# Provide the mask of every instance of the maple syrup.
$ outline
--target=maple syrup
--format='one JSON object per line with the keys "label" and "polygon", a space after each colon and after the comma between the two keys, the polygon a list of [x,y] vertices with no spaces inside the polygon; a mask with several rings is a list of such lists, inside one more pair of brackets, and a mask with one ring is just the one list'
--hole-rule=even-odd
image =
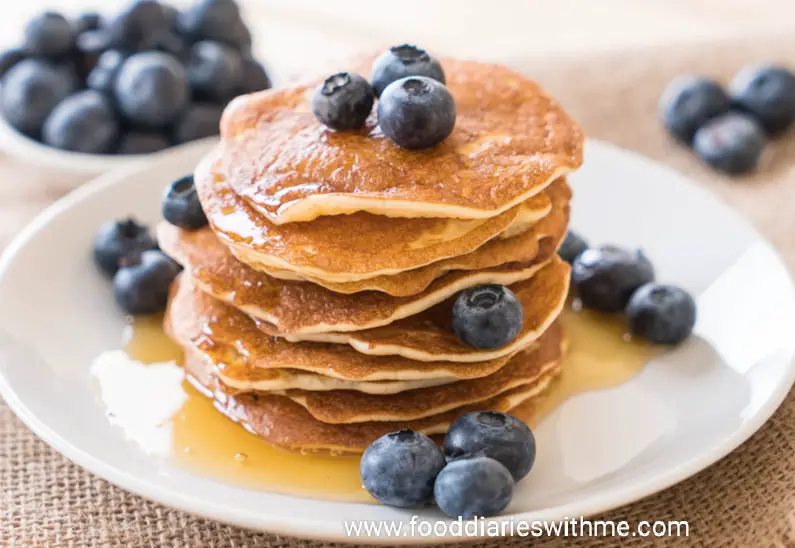
{"label": "maple syrup", "polygon": [[[182,380],[181,405],[170,421],[171,449],[168,455],[182,466],[200,475],[253,489],[331,500],[356,501],[373,501],[361,487],[358,457],[315,453],[307,454],[289,451],[269,444],[228,419],[215,409],[212,401]],[[561,374],[535,409],[533,417],[523,417],[534,426],[567,398],[578,393],[617,386],[629,380],[640,371],[656,352],[653,346],[628,338],[623,318],[616,318],[569,308],[562,315],[568,339],[568,346]],[[164,334],[161,326],[162,318],[137,318],[126,333],[125,349],[130,359],[143,364],[157,364],[182,361],[181,349]]]}

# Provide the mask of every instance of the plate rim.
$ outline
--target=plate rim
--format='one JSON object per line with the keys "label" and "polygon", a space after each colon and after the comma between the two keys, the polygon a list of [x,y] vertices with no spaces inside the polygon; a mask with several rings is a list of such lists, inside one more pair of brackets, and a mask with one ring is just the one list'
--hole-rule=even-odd
{"label": "plate rim", "polygon": [[[337,520],[318,521],[295,516],[287,520],[266,514],[238,516],[228,508],[142,480],[82,450],[65,439],[38,417],[17,394],[6,377],[0,371],[0,394],[14,414],[38,437],[59,453],[85,470],[133,494],[197,516],[252,530],[306,539],[354,544],[438,544],[460,542],[462,538],[448,535],[443,537],[350,537],[345,535]],[[553,520],[576,516],[591,516],[638,501],[679,483],[716,463],[744,443],[764,425],[781,405],[795,383],[795,360],[791,360],[779,382],[759,410],[728,437],[676,466],[663,469],[644,480],[612,488],[608,491],[591,495],[582,502],[572,502],[529,512],[519,512],[496,517],[489,521],[526,520]],[[38,233],[63,212],[77,205],[85,199],[139,172],[151,169],[157,162],[153,157],[151,162],[123,167],[98,176],[50,205],[25,226],[0,255],[0,281],[16,257]],[[732,211],[735,215],[748,224],[761,244],[768,248],[787,274],[789,282],[795,287],[791,273],[778,250],[761,234],[746,217],[687,176],[635,152],[601,141],[589,139],[586,146],[592,149],[604,149],[609,153],[627,156],[653,170],[664,171],[667,175],[686,180],[693,191],[701,192]],[[168,152],[168,156],[211,146],[213,140],[204,140]],[[497,537],[465,537],[472,541]]]}

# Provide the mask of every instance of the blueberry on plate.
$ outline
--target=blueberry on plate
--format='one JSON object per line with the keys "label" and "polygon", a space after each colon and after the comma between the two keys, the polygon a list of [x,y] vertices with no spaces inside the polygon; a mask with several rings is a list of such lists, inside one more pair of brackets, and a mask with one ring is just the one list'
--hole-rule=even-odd
{"label": "blueberry on plate", "polygon": [[243,69],[243,78],[241,86],[240,94],[246,94],[269,89],[273,86],[265,69],[262,64],[258,62],[249,55],[242,55]]}
{"label": "blueberry on plate", "polygon": [[74,32],[78,35],[86,31],[93,30],[97,30],[102,27],[103,23],[102,16],[97,12],[93,11],[89,11],[81,14],[74,20],[73,24]]}
{"label": "blueberry on plate", "polygon": [[31,56],[59,59],[65,57],[71,53],[75,42],[75,34],[72,25],[64,16],[59,13],[48,11],[30,20],[24,30],[23,48]]}
{"label": "blueberry on plate", "polygon": [[650,283],[640,287],[633,295],[626,308],[627,318],[632,335],[641,337],[653,343],[659,344],[674,345],[681,343],[691,334],[696,321],[696,304],[691,295],[681,288],[666,284]]}
{"label": "blueberry on plate", "polygon": [[242,19],[238,5],[234,0],[201,0],[179,14],[178,25],[180,33],[194,41],[207,40],[212,40],[230,44],[237,44],[241,39],[240,35]]}
{"label": "blueberry on plate", "polygon": [[65,73],[43,61],[36,59],[25,59],[13,66],[3,78],[2,94],[0,94],[0,105],[3,115],[10,124],[21,132],[35,137],[40,133],[43,123],[58,103],[74,91],[76,83],[72,77],[68,77]]}
{"label": "blueberry on plate", "polygon": [[179,10],[175,7],[169,4],[161,3],[161,8],[169,30],[177,32],[178,26]]}
{"label": "blueberry on plate", "polygon": [[455,124],[456,109],[453,97],[443,84],[433,79],[425,77],[408,77],[391,83],[382,93],[377,109],[379,125],[384,134],[399,146],[409,149],[419,149],[433,146],[441,142],[452,133]]}
{"label": "blueberry on plate", "polygon": [[697,76],[685,75],[676,78],[664,89],[659,105],[660,115],[664,125],[670,134],[684,143],[691,144],[696,131],[708,121],[729,111],[731,104],[729,97],[723,88],[715,81]]}
{"label": "blueberry on plate", "polygon": [[385,435],[375,441],[365,450],[360,463],[360,473],[363,486],[374,498],[387,505],[401,507],[413,507],[426,505],[432,501],[434,490],[434,480],[445,465],[444,456],[435,443],[429,437],[411,430],[403,430]]}
{"label": "blueberry on plate", "polygon": [[536,452],[535,438],[527,424],[513,416],[504,413],[492,411],[480,411],[466,414],[455,420],[449,429],[444,439],[444,454],[449,459],[456,459],[461,457],[483,455],[496,460],[508,469],[514,480],[518,482],[528,474],[534,464]]}
{"label": "blueberry on plate", "polygon": [[161,52],[151,51],[132,55],[124,61],[114,82],[114,92],[116,103],[124,115],[137,126],[155,129],[168,126],[179,117],[187,105],[190,95],[186,73],[183,67],[175,57]]}
{"label": "blueberry on plate", "polygon": [[623,310],[636,289],[654,279],[654,269],[650,262],[640,250],[630,251],[611,245],[607,245],[586,250],[575,260],[572,269],[572,282],[584,307],[604,312],[618,312]]}
{"label": "blueberry on plate", "polygon": [[564,240],[559,248],[558,253],[563,260],[570,264],[573,264],[577,257],[590,247],[588,243],[577,233],[570,229],[567,233]]}
{"label": "blueberry on plate", "polygon": [[180,144],[219,134],[219,127],[223,109],[221,105],[210,103],[193,103],[175,124],[173,130],[173,143]]}
{"label": "blueberry on plate", "polygon": [[208,221],[199,201],[194,184],[194,179],[192,175],[188,175],[171,183],[166,189],[162,203],[162,209],[163,217],[171,224],[187,230],[196,230],[207,225]]}
{"label": "blueberry on plate", "polygon": [[140,315],[151,314],[163,311],[167,305],[170,286],[181,270],[175,262],[159,250],[150,250],[128,257],[116,273],[113,279],[114,296],[118,305],[127,313],[133,315]]}
{"label": "blueberry on plate", "polygon": [[154,45],[155,38],[164,32],[170,30],[169,22],[161,4],[156,0],[136,0],[110,20],[106,28],[111,46],[120,50],[130,52],[137,52],[151,49]]}
{"label": "blueberry on plate", "polygon": [[201,41],[192,46],[187,66],[187,71],[190,87],[195,97],[202,100],[223,101],[230,100],[243,83],[243,62],[238,51],[227,45],[211,41]]}
{"label": "blueberry on plate", "polygon": [[777,135],[789,128],[795,119],[795,73],[783,67],[768,65],[756,65],[747,67],[739,72],[730,83],[730,94],[735,107],[755,118],[769,135]]}
{"label": "blueberry on plate", "polygon": [[0,53],[0,78],[2,78],[10,69],[21,61],[27,58],[27,56],[21,48],[13,48]]}
{"label": "blueberry on plate", "polygon": [[160,151],[172,146],[169,139],[164,133],[156,132],[130,131],[120,137],[116,153],[123,155],[146,154]]}
{"label": "blueberry on plate", "polygon": [[524,314],[522,305],[513,292],[505,286],[494,284],[487,284],[463,290],[457,297],[452,309],[452,329],[457,338],[462,342],[475,348],[488,350],[500,348],[513,341],[522,329]]}
{"label": "blueberry on plate", "polygon": [[110,277],[116,273],[125,258],[157,247],[157,243],[145,225],[140,224],[132,218],[118,220],[109,221],[100,227],[95,236],[93,246],[93,252],[95,261],[101,270]]}
{"label": "blueberry on plate", "polygon": [[442,83],[446,83],[444,72],[439,62],[425,51],[412,45],[405,44],[391,48],[379,56],[374,62],[371,70],[370,81],[374,89],[376,97],[380,97],[385,88],[394,81],[410,76],[422,76],[434,79]]}
{"label": "blueberry on plate", "polygon": [[159,51],[170,54],[183,62],[187,62],[190,55],[190,47],[188,43],[174,31],[165,31],[153,38],[153,49]]}
{"label": "blueberry on plate", "polygon": [[710,121],[698,130],[694,139],[694,148],[697,154],[712,167],[728,174],[736,175],[749,172],[757,167],[766,143],[766,137],[764,131],[754,119],[742,113],[733,112],[714,119]]}
{"label": "blueberry on plate", "polygon": [[450,517],[468,519],[475,517],[491,517],[499,514],[506,508],[513,498],[515,483],[508,469],[496,460],[485,456],[464,457],[450,461],[439,474],[434,485],[434,494],[438,507]]}
{"label": "blueberry on plate", "polygon": [[112,105],[107,97],[95,90],[85,90],[68,97],[58,104],[45,121],[42,134],[44,143],[59,149],[92,154],[101,154],[109,152],[114,144],[119,132],[119,121]]}
{"label": "blueberry on plate", "polygon": [[318,121],[335,130],[350,130],[359,128],[363,126],[372,109],[374,102],[373,90],[369,83],[361,76],[353,73],[342,72],[329,77],[316,88],[312,102],[312,111]]}
{"label": "blueberry on plate", "polygon": [[107,50],[100,55],[95,66],[88,75],[87,80],[87,88],[112,96],[115,78],[125,59],[124,55],[119,50]]}

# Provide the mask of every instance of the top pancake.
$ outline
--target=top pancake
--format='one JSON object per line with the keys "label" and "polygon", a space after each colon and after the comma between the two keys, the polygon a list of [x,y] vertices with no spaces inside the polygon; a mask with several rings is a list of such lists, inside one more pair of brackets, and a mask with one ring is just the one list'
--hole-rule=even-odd
{"label": "top pancake", "polygon": [[493,217],[541,191],[552,180],[581,166],[583,133],[561,107],[535,83],[503,66],[444,58],[442,62],[449,90],[455,98],[457,115],[454,131],[446,140],[433,148],[417,151],[403,150],[383,135],[376,123],[375,109],[362,131],[335,132],[317,121],[309,108],[314,85],[263,92],[240,97],[228,105],[221,122],[221,134],[228,160],[225,173],[233,190],[273,223],[280,224],[363,211],[393,217],[444,217],[464,219],[483,219]]}
{"label": "top pancake", "polygon": [[348,282],[395,274],[449,258],[470,253],[517,223],[521,226],[540,220],[550,212],[552,205],[549,197],[543,192],[498,215],[487,219],[462,220],[446,218],[408,219],[394,219],[362,212],[338,217],[323,217],[309,223],[272,224],[231,191],[228,182],[221,173],[223,164],[228,163],[221,146],[204,158],[197,167],[195,174],[196,189],[203,208],[214,231],[240,260],[260,271],[285,270],[305,278],[310,277],[335,282]]}

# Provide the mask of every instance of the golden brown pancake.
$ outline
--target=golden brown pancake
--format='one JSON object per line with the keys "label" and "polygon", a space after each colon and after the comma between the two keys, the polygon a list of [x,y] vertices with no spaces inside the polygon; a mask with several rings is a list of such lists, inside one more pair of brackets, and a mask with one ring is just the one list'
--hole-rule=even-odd
{"label": "golden brown pancake", "polygon": [[551,208],[550,199],[542,193],[491,218],[462,220],[446,218],[395,219],[363,212],[337,217],[321,217],[312,222],[274,225],[231,191],[227,181],[218,172],[219,155],[223,155],[223,144],[202,160],[195,171],[195,185],[202,205],[212,228],[240,260],[259,270],[276,269],[335,282],[346,282],[393,274],[471,252],[510,227],[523,208],[521,222],[526,223],[529,209],[540,220]]}
{"label": "golden brown pancake", "polygon": [[395,296],[413,295],[426,289],[433,280],[447,272],[459,270],[478,270],[487,269],[513,262],[526,263],[536,256],[539,239],[550,238],[557,249],[565,236],[569,218],[569,201],[571,197],[571,191],[563,178],[551,184],[544,192],[550,197],[553,207],[550,213],[532,226],[531,230],[505,240],[493,239],[471,253],[437,262],[418,269],[411,270],[388,276],[380,276],[355,282],[339,283],[330,282],[309,276],[302,277],[292,273],[270,269],[265,271],[272,276],[283,279],[306,279],[338,293],[353,293],[365,291],[380,291]]}
{"label": "golden brown pancake", "polygon": [[255,320],[260,329],[269,334],[283,337],[289,341],[315,341],[350,345],[360,352],[374,356],[399,356],[423,362],[450,362],[469,363],[493,359],[514,353],[527,347],[540,337],[560,313],[565,303],[569,287],[570,267],[555,254],[550,261],[531,278],[510,286],[523,306],[524,317],[522,330],[512,342],[501,348],[493,350],[478,350],[459,341],[452,331],[451,322],[454,297],[421,313],[376,329],[343,333],[283,334],[266,322]]}
{"label": "golden brown pancake", "polygon": [[582,161],[583,133],[566,112],[535,83],[506,67],[469,61],[443,59],[448,88],[455,97],[457,116],[453,134],[437,146],[419,151],[402,149],[385,137],[377,126],[375,110],[361,131],[335,132],[316,120],[309,107],[315,84],[239,97],[226,108],[221,124],[222,141],[227,144],[226,172],[231,189],[276,224],[312,220],[322,216],[346,214],[362,211],[393,217],[449,217],[463,219],[484,219],[498,215],[541,191],[553,179],[578,168]]}
{"label": "golden brown pancake", "polygon": [[555,323],[541,336],[534,348],[517,353],[503,368],[488,376],[476,379],[459,381],[440,386],[404,391],[391,395],[374,395],[348,390],[338,390],[321,392],[302,390],[287,390],[284,395],[307,409],[313,417],[325,423],[340,424],[380,421],[416,420],[489,399],[520,386],[529,384],[557,369],[561,361],[563,338],[563,333],[559,324]]}
{"label": "golden brown pancake", "polygon": [[404,381],[477,378],[490,374],[504,366],[515,352],[491,360],[468,364],[444,362],[423,363],[397,356],[367,356],[346,345],[310,342],[291,343],[282,338],[269,336],[260,331],[250,318],[236,309],[194,288],[189,277],[183,275],[175,282],[166,316],[166,329],[180,346],[193,348],[205,354],[222,369],[225,375],[233,376],[237,374],[240,382],[249,380],[247,369],[288,369],[312,372],[341,380],[364,381],[400,380]]}
{"label": "golden brown pancake", "polygon": [[540,398],[557,372],[552,372],[533,383],[516,388],[488,400],[466,406],[437,415],[413,421],[386,421],[336,425],[323,423],[314,418],[302,407],[285,396],[269,394],[232,394],[219,383],[213,375],[213,365],[194,352],[188,351],[185,357],[185,367],[189,380],[205,395],[214,399],[217,409],[231,419],[271,443],[293,449],[350,452],[361,452],[377,438],[390,432],[408,428],[430,435],[445,433],[455,419],[466,413],[483,410],[509,412],[531,400]]}
{"label": "golden brown pancake", "polygon": [[160,248],[183,266],[199,289],[245,312],[250,316],[271,323],[282,333],[301,333],[344,332],[375,328],[421,312],[441,302],[467,288],[486,283],[509,285],[530,278],[546,263],[555,251],[553,242],[545,242],[538,256],[526,264],[513,263],[484,270],[452,272],[437,279],[425,290],[418,294],[406,297],[396,297],[383,293],[371,291],[349,295],[336,293],[310,282],[280,280],[253,269],[237,260],[209,229],[185,231],[167,223],[161,223],[156,231]]}

